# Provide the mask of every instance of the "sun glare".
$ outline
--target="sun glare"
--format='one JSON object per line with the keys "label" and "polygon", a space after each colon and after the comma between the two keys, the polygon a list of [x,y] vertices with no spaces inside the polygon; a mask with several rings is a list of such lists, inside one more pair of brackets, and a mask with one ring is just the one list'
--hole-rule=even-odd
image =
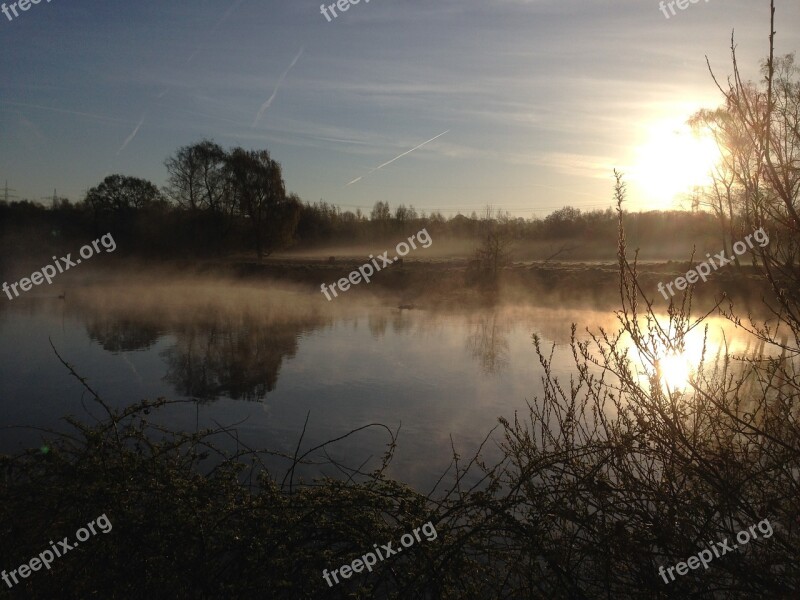
{"label": "sun glare", "polygon": [[[704,344],[702,332],[694,331],[689,333],[684,340],[683,351],[672,349],[662,349],[655,366],[655,374],[648,366],[639,376],[643,384],[650,375],[656,374],[664,393],[678,392],[683,393],[688,391],[692,387],[692,382],[698,375],[698,369],[704,361],[714,360],[720,346],[723,342],[721,325],[720,328],[710,330],[708,339],[706,341],[706,351],[704,355]],[[634,345],[633,352],[640,357],[644,364],[644,358]]]}
{"label": "sun glare", "polygon": [[661,209],[676,208],[679,201],[695,188],[710,184],[710,172],[719,159],[719,151],[712,138],[696,136],[687,125],[673,122],[660,122],[650,128],[646,139],[635,151],[635,160],[630,177],[640,191],[642,204],[649,209]]}
{"label": "sun glare", "polygon": [[662,383],[668,388],[675,391],[682,391],[688,386],[692,372],[689,358],[685,352],[683,353],[674,353],[668,354],[661,358],[659,365],[659,369]]}

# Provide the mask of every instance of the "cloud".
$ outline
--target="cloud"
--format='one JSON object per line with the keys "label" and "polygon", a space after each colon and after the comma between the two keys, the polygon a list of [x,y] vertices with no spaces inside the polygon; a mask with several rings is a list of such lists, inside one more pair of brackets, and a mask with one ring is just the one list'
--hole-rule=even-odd
{"label": "cloud", "polygon": [[15,106],[17,106],[67,114],[85,117],[102,121],[120,123],[128,123],[128,121],[94,114],[81,112],[58,108],[26,103],[9,101],[5,100],[0,100],[0,103]]}
{"label": "cloud", "polygon": [[605,156],[560,152],[546,152],[541,154],[529,155],[519,155],[509,156],[509,161],[513,164],[532,165],[545,167],[554,172],[573,177],[584,177],[605,180],[617,165],[612,158]]}

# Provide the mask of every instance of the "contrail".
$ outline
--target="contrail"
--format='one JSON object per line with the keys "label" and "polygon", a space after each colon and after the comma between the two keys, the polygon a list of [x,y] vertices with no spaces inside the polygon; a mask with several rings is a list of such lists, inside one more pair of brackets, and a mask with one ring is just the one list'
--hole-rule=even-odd
{"label": "contrail", "polygon": [[270,106],[275,97],[280,86],[287,75],[297,62],[302,54],[305,47],[301,47],[300,51],[295,57],[287,69],[283,72],[278,81],[271,96],[269,98],[261,107],[253,122],[253,128],[257,125],[259,120],[261,119],[264,113]]}
{"label": "contrail", "polygon": [[121,356],[125,362],[126,362],[133,372],[137,377],[140,383],[144,383],[142,378],[140,374],[138,372],[135,367],[130,361],[127,356],[126,353],[121,353]]}
{"label": "contrail", "polygon": [[117,152],[117,155],[119,155],[135,137],[144,122],[145,118],[143,115],[139,122],[131,134],[126,139],[123,144]]}
{"label": "contrail", "polygon": [[360,180],[374,172],[386,166],[408,154],[439,138],[449,132],[451,130],[446,130],[446,131],[434,137],[388,161],[379,166],[374,168],[365,175],[357,178],[345,185],[348,186]]}
{"label": "contrail", "polygon": [[[241,4],[245,0],[237,0],[216,23],[208,33],[209,36],[215,33],[218,28],[222,25]],[[205,45],[199,45],[186,61],[187,64],[191,62],[203,48]]]}
{"label": "contrail", "polygon": [[233,12],[239,7],[244,0],[237,0],[226,12],[223,16],[217,23],[211,33],[214,33],[215,30],[230,17]]}

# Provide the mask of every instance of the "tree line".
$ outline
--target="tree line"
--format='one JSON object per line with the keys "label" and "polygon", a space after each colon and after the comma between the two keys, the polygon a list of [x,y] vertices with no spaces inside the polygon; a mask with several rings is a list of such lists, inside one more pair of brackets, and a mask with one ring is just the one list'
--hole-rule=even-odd
{"label": "tree line", "polygon": [[[57,197],[50,207],[28,200],[0,202],[0,241],[5,255],[26,254],[34,248],[50,248],[111,231],[126,253],[155,257],[212,257],[253,252],[259,259],[286,248],[311,249],[329,245],[377,242],[403,236],[425,227],[439,238],[483,240],[489,233],[511,240],[557,240],[577,238],[615,243],[617,228],[615,213],[610,209],[586,211],[567,206],[543,218],[513,217],[510,213],[487,206],[480,214],[445,216],[440,211],[419,211],[412,205],[400,204],[393,209],[388,202],[377,201],[370,212],[344,210],[328,202],[305,202],[296,194],[287,192],[280,164],[265,150],[225,149],[208,139],[182,147],[164,161],[168,179],[163,189],[142,178],[120,174],[108,175],[76,202]],[[654,211],[625,214],[631,233],[652,240],[671,240],[677,231],[688,239],[711,235],[715,228],[712,215],[702,212]]]}
{"label": "tree line", "polygon": [[[437,239],[458,238],[501,247],[521,241],[581,240],[593,247],[615,247],[618,230],[617,215],[613,209],[585,211],[567,206],[543,218],[521,218],[488,205],[479,213],[446,217],[440,211],[418,211],[412,204],[393,207],[378,199],[368,215],[360,209],[350,211],[326,202],[305,202],[296,194],[287,192],[280,165],[267,150],[225,149],[208,139],[182,147],[164,161],[168,177],[162,189],[145,179],[119,174],[109,175],[76,203],[56,198],[50,208],[27,200],[8,203],[0,201],[0,250],[6,256],[111,232],[125,250],[136,255],[166,257],[198,257],[253,253],[260,259],[287,248],[309,248],[386,241],[426,228]],[[688,121],[697,131],[713,136],[722,158],[713,171],[713,185],[694,193],[690,211],[624,212],[623,221],[630,244],[670,245],[677,241],[689,248],[694,243],[721,246],[730,257],[732,243],[764,225],[768,230],[776,263],[791,269],[800,259],[800,242],[793,233],[799,221],[797,199],[800,186],[798,119],[800,112],[800,76],[792,54],[763,62],[763,81],[755,83],[737,79],[731,89],[720,88],[726,101],[718,109],[697,111]]]}

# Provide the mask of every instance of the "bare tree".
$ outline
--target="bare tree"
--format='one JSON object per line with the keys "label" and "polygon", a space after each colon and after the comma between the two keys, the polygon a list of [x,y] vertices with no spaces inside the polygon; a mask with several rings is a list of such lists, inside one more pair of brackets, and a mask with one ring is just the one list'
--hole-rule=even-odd
{"label": "bare tree", "polygon": [[204,140],[198,143],[180,148],[173,157],[168,158],[165,163],[168,173],[167,195],[177,204],[187,210],[193,215],[200,234],[210,236],[218,251],[222,249],[222,245],[233,224],[233,218],[237,209],[234,197],[231,190],[227,167],[227,155],[224,149],[210,140]]}

